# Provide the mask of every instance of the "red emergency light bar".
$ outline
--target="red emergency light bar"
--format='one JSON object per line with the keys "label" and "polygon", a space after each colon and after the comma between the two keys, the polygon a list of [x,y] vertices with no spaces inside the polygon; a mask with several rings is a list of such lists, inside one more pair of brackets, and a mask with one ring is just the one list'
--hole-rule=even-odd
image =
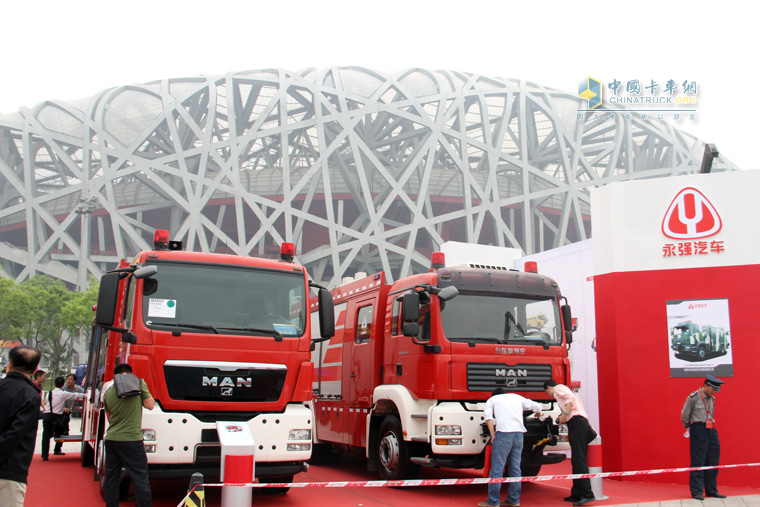
{"label": "red emergency light bar", "polygon": [[173,241],[169,240],[169,230],[156,230],[154,233],[154,249],[157,250],[172,250],[170,251],[182,250],[183,245],[181,241]]}
{"label": "red emergency light bar", "polygon": [[285,242],[287,243],[282,243],[280,255],[282,260],[288,262],[293,262],[295,253],[295,247],[293,243],[289,243]]}
{"label": "red emergency light bar", "polygon": [[445,254],[442,252],[433,252],[431,258],[431,270],[434,270],[445,267]]}
{"label": "red emergency light bar", "polygon": [[155,230],[154,235],[154,248],[157,250],[169,250],[169,230]]}
{"label": "red emergency light bar", "polygon": [[536,273],[538,272],[537,267],[537,262],[535,261],[526,261],[524,267],[525,272]]}

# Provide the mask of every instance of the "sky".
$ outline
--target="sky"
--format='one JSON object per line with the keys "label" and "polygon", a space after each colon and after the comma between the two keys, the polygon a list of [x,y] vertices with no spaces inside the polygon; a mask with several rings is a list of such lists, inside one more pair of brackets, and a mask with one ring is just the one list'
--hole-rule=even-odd
{"label": "sky", "polygon": [[760,169],[759,129],[760,101],[751,97],[760,77],[756,54],[758,25],[749,3],[693,1],[639,0],[635,2],[606,1],[408,0],[357,1],[339,0],[215,0],[135,0],[128,2],[81,0],[0,0],[0,115],[50,99],[69,100],[90,97],[103,89],[169,78],[210,75],[264,68],[283,68],[294,72],[304,68],[354,65],[391,73],[411,67],[464,71],[494,77],[522,79],[575,94],[579,83],[589,75],[602,82],[655,81],[662,87],[667,80],[696,82],[696,119],[667,120],[677,128],[715,145],[721,154],[743,169]]}

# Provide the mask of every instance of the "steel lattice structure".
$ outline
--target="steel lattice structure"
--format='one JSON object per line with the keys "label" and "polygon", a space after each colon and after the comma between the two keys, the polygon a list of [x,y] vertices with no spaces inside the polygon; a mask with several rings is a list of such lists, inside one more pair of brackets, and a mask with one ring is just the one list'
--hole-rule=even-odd
{"label": "steel lattice structure", "polygon": [[[82,287],[89,273],[99,276],[119,260],[150,246],[154,228],[169,228],[187,249],[275,257],[283,240],[296,243],[297,261],[306,265],[315,280],[335,285],[344,275],[385,270],[394,278],[428,268],[430,253],[448,240],[517,247],[530,254],[590,237],[589,188],[614,181],[698,172],[705,144],[661,121],[609,114],[598,119],[577,110],[586,107],[580,97],[524,81],[499,79],[459,72],[412,69],[390,74],[354,67],[300,70],[264,70],[160,81],[108,89],[91,98],[70,102],[50,101],[0,117],[0,257],[4,274],[20,281],[41,272]],[[717,170],[733,169],[729,161],[717,160]]]}

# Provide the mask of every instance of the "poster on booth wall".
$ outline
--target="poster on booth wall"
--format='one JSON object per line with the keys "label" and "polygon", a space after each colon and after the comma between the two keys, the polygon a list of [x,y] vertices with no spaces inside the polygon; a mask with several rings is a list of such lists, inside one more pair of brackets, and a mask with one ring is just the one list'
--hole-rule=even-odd
{"label": "poster on booth wall", "polygon": [[669,348],[671,377],[703,377],[708,374],[718,377],[733,377],[733,368],[728,299],[673,300],[667,301],[668,343]]}

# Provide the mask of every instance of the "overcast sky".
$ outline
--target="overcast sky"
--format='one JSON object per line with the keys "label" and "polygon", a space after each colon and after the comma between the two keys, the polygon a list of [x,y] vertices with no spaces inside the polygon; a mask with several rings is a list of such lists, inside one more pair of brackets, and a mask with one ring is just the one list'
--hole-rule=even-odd
{"label": "overcast sky", "polygon": [[684,117],[672,125],[717,146],[721,153],[743,169],[760,169],[758,127],[760,104],[756,96],[760,66],[757,62],[758,24],[750,3],[648,0],[605,2],[474,0],[383,0],[379,1],[281,0],[260,1],[133,0],[129,2],[102,1],[0,0],[0,113],[8,113],[50,99],[68,100],[88,97],[106,88],[161,79],[267,68],[282,68],[295,71],[308,67],[355,65],[390,72],[412,67],[466,71],[495,77],[523,79],[577,94],[578,83],[588,75],[603,81],[654,80],[662,86],[668,80],[697,82],[696,120]]}

